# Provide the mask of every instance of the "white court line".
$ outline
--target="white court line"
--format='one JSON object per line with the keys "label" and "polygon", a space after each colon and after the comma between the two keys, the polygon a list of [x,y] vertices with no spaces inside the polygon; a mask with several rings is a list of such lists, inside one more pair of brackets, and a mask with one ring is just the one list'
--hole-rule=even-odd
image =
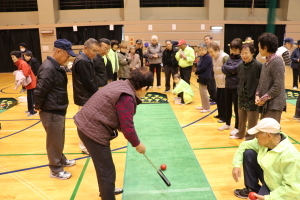
{"label": "white court line", "polygon": [[[52,200],[52,198],[50,197],[37,187],[30,182],[19,175],[15,173],[16,174],[10,174],[12,173],[8,174],[9,175],[15,179],[21,182],[22,183],[38,195],[43,199],[50,199]],[[0,168],[4,168],[2,169],[0,169],[3,173],[4,172],[10,171],[8,169],[2,166],[0,166]],[[42,196],[42,195],[43,194],[44,195],[46,196],[46,198]],[[38,191],[35,190],[34,187],[35,188],[38,190]],[[28,184],[26,184],[26,183],[25,182],[29,183]],[[22,181],[23,179],[25,181]],[[31,184],[31,186],[32,186],[31,188],[30,186]],[[40,193],[42,193],[42,194],[41,195]],[[21,178],[22,180],[20,180]]]}
{"label": "white court line", "polygon": [[212,191],[210,187],[203,187],[199,188],[194,188],[178,189],[162,190],[157,190],[141,191],[125,191],[127,195],[128,194],[155,194],[170,193],[174,193],[191,192],[208,191]]}
{"label": "white court line", "polygon": [[281,117],[281,121],[290,121],[290,120],[282,116]]}

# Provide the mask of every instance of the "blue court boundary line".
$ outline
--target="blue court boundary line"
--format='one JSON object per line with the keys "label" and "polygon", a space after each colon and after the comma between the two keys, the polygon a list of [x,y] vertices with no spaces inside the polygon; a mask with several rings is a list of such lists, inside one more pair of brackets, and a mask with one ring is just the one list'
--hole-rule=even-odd
{"label": "blue court boundary line", "polygon": [[0,138],[1,139],[3,139],[11,136],[24,131],[36,125],[42,121],[39,121],[33,124],[28,127],[16,132],[6,136]]}
{"label": "blue court boundary line", "polygon": [[[38,166],[27,168],[16,170],[6,172],[0,173],[0,175],[3,175],[13,173],[25,171],[33,169],[35,169],[50,166],[48,165],[42,165]],[[122,149],[127,148],[127,146],[125,146],[111,150],[112,152],[115,151]],[[85,157],[75,158],[75,160],[79,160],[91,157],[89,156],[83,156]]]}
{"label": "blue court boundary line", "polygon": [[217,110],[217,108],[208,114],[204,116],[197,120],[195,120],[195,121],[181,127],[182,129],[194,124],[195,123],[201,121],[201,120],[206,118]]}

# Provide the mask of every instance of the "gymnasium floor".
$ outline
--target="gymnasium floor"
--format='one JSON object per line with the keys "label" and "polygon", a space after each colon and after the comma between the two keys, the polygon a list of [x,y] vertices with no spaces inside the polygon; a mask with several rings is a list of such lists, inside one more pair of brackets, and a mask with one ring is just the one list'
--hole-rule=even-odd
{"label": "gymnasium floor", "polygon": [[[78,138],[75,125],[72,118],[77,111],[77,106],[73,103],[71,74],[68,74],[69,81],[68,88],[70,104],[68,108],[66,124],[66,139],[64,152],[69,159],[77,159],[77,165],[64,169],[72,173],[72,177],[68,180],[49,179],[49,169],[47,165],[48,161],[45,149],[45,132],[39,120],[38,115],[30,118],[25,115],[26,103],[20,103],[0,114],[0,121],[2,128],[0,132],[0,199],[18,199],[22,200],[37,199],[53,199],[57,200],[74,199],[78,200],[85,199],[98,199],[98,188],[94,168],[91,159],[80,151],[78,147]],[[194,108],[200,105],[198,86],[194,74],[191,79],[192,87],[195,93],[195,101],[188,105],[180,105],[174,104],[174,97],[171,93],[167,93],[171,108],[177,118],[178,128],[182,127],[183,132],[191,151],[200,165],[198,170],[202,170],[206,177],[202,180],[208,183],[214,194],[210,199],[225,200],[233,200],[238,199],[233,194],[233,190],[237,188],[243,188],[243,178],[236,184],[231,175],[231,161],[235,151],[242,140],[229,139],[229,131],[218,131],[217,127],[221,126],[213,116],[217,114],[216,106],[211,106],[212,113],[201,113]],[[117,172],[116,187],[123,187],[124,181],[124,175],[129,182],[132,176],[126,176],[125,170],[126,162],[127,143],[121,133],[118,138],[112,141],[111,147]],[[292,119],[296,107],[288,102],[287,112],[283,113],[281,123],[283,131],[290,136],[296,147],[300,149],[299,121]],[[1,73],[0,78],[0,98],[9,97],[17,98],[26,95],[14,90],[14,78],[12,73]],[[162,145],[161,150],[153,160],[158,166],[165,162],[169,168],[164,172],[171,179],[174,174],[170,174],[175,161],[172,162],[158,156],[164,151],[176,152],[176,146],[165,150]],[[286,88],[290,89],[292,80],[291,69],[286,70]],[[162,181],[158,180],[156,189],[158,193],[166,188]],[[145,159],[136,163],[137,167],[150,165]],[[155,86],[148,92],[163,92],[164,88],[159,89]],[[160,113],[157,113],[157,118],[151,115],[151,123],[155,123],[155,120],[160,120]],[[145,138],[144,142],[148,148],[150,156],[151,145]],[[155,198],[158,200],[167,200],[163,194]],[[123,195],[118,195],[116,199],[121,200]],[[129,145],[129,151],[136,151]],[[159,176],[153,170],[153,176]],[[144,182],[144,186],[147,188],[148,182]],[[143,132],[138,132],[141,136],[143,139]],[[144,157],[136,153],[136,157]],[[196,200],[205,199],[200,196]],[[161,82],[164,86],[164,77]]]}

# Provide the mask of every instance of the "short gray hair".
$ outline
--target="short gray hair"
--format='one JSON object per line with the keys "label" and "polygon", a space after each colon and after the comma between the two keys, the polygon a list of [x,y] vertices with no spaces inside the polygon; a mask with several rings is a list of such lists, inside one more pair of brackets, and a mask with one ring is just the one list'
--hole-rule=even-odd
{"label": "short gray hair", "polygon": [[205,43],[201,43],[196,47],[201,48],[207,49],[207,44]]}
{"label": "short gray hair", "polygon": [[158,36],[156,35],[152,35],[151,40],[156,39],[154,40],[158,40]]}
{"label": "short gray hair", "polygon": [[99,43],[96,39],[92,38],[90,38],[84,42],[84,46],[89,47],[91,47],[93,44],[98,45],[99,45]]}

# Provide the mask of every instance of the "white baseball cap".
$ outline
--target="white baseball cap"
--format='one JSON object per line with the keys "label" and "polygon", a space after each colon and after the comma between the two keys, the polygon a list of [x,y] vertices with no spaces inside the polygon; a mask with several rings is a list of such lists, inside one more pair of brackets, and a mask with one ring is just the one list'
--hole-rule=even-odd
{"label": "white baseball cap", "polygon": [[270,134],[275,134],[279,133],[281,129],[280,125],[275,119],[271,118],[264,118],[258,122],[256,126],[252,128],[247,131],[249,135],[253,135],[259,132],[259,131],[263,132],[272,133]]}

